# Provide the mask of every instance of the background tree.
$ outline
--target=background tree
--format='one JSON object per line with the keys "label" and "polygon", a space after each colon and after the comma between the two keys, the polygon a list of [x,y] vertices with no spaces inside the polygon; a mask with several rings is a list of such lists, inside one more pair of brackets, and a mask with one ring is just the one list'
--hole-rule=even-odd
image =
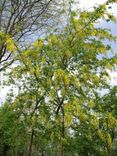
{"label": "background tree", "polygon": [[24,131],[25,133],[25,125],[21,124],[19,121],[18,113],[15,110],[13,111],[12,107],[8,101],[7,103],[5,103],[3,107],[0,108],[0,154],[1,156],[4,155],[4,156],[11,155],[23,155],[24,151],[26,151],[25,146],[26,148],[26,137]]}
{"label": "background tree", "polygon": [[[46,0],[48,1],[38,0],[1,0],[0,5],[0,31],[1,31],[5,34],[10,36],[15,42],[16,43],[18,43],[22,41],[23,44],[29,42],[27,38],[27,36],[32,35],[31,37],[34,38],[34,33],[38,34],[38,38],[40,34],[41,33],[45,31],[50,27],[53,27],[58,24],[54,24],[59,20],[56,20],[62,9],[60,9],[60,2],[53,0]],[[7,66],[11,64],[12,64],[14,58],[12,54],[7,50],[5,44],[2,42],[0,42],[0,70],[2,70],[7,61]]]}

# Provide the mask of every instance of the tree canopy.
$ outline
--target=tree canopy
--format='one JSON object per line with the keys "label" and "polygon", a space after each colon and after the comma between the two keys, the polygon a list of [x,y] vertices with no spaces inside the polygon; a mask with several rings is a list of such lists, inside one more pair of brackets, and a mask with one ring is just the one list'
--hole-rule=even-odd
{"label": "tree canopy", "polygon": [[[115,41],[116,37],[112,35],[110,30],[96,26],[96,23],[103,19],[111,22],[115,22],[115,18],[112,14],[108,12],[107,8],[109,4],[116,2],[115,0],[108,0],[103,4],[94,7],[94,9],[90,11],[83,11],[79,10],[78,13],[70,8],[69,11],[69,20],[59,31],[51,32],[46,35],[43,38],[39,38],[27,47],[21,48],[10,36],[0,32],[0,37],[9,52],[13,54],[15,60],[18,61],[18,65],[10,70],[7,74],[7,84],[18,90],[16,94],[14,88],[12,91],[7,97],[5,103],[0,108],[0,155],[9,156],[71,156],[113,156],[117,149],[116,143],[117,135],[117,105],[117,86],[111,87],[109,84],[109,75],[108,71],[113,69],[117,64],[116,54],[113,54],[113,57],[108,57],[107,54],[112,52],[111,44],[108,44],[107,40],[111,42]],[[102,91],[107,88],[109,92],[102,96],[100,94],[100,90]],[[18,51],[15,53],[15,48]],[[100,53],[103,57],[100,58]]]}

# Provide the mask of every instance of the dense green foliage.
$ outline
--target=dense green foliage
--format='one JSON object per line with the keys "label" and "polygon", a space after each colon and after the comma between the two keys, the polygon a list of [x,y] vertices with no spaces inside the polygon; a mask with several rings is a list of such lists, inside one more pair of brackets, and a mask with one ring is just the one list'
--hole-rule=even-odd
{"label": "dense green foliage", "polygon": [[[111,88],[108,84],[109,75],[108,74],[108,70],[110,70],[117,65],[117,59],[115,56],[110,58],[107,57],[107,53],[112,51],[111,46],[103,41],[107,40],[115,42],[115,38],[108,29],[97,27],[95,27],[95,23],[101,19],[105,20],[105,14],[112,23],[115,19],[106,9],[109,3],[116,2],[111,0],[99,6],[95,7],[93,11],[80,11],[78,16],[76,12],[70,12],[69,23],[65,25],[59,33],[50,34],[43,39],[39,39],[33,43],[27,48],[22,50],[19,46],[14,44],[11,38],[6,37],[4,42],[7,43],[7,47],[10,52],[13,52],[16,47],[17,51],[15,59],[19,62],[17,66],[12,68],[8,74],[8,85],[13,85],[19,92],[15,95],[14,90],[7,98],[5,103],[0,108],[0,155],[3,156],[47,156],[109,156],[113,156],[116,150],[117,120],[117,87]],[[99,90],[104,91],[105,87],[109,92],[103,96],[99,95]],[[1,33],[1,39],[5,36]],[[104,57],[99,58],[100,53]]]}

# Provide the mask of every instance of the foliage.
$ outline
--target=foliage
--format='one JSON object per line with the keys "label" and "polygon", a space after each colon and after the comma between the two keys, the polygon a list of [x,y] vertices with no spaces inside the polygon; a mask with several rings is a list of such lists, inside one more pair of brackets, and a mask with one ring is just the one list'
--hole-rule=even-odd
{"label": "foliage", "polygon": [[[71,12],[69,22],[70,23],[63,28],[62,32],[50,34],[43,39],[39,39],[32,44],[27,48],[23,50],[18,49],[17,58],[19,62],[18,66],[12,69],[9,74],[8,84],[13,85],[17,88],[18,86],[18,93],[16,96],[8,98],[6,104],[1,107],[0,116],[2,122],[0,127],[3,136],[4,130],[7,135],[4,138],[5,144],[9,146],[8,155],[20,154],[29,156],[33,155],[36,156],[39,154],[43,156],[48,155],[68,156],[72,155],[91,156],[110,156],[116,137],[117,124],[116,113],[116,87],[110,89],[110,92],[102,97],[98,95],[99,89],[109,88],[108,81],[109,76],[107,71],[116,66],[117,62],[115,57],[109,58],[107,57],[107,53],[112,51],[111,46],[103,42],[106,40],[115,41],[115,38],[108,29],[99,28],[95,27],[95,23],[106,14],[110,20],[114,20],[106,10],[108,3],[114,1],[109,1],[106,3],[94,8],[94,10],[89,12],[85,11],[81,11],[78,17],[75,12]],[[0,147],[4,152],[3,148],[4,142],[3,141]],[[103,55],[102,59],[98,59],[100,54]],[[8,38],[6,43],[10,44]]]}
{"label": "foliage", "polygon": [[[55,23],[58,23],[60,14],[61,14],[62,7],[61,0],[60,2],[56,0],[44,0],[46,1],[38,0],[1,0],[0,5],[0,31],[1,31],[5,34],[9,35],[10,37],[14,39],[15,43],[17,43],[20,48],[23,44],[23,47],[29,44],[29,37],[33,38],[32,37],[35,33],[38,34],[43,34],[43,32],[45,33],[49,29],[56,27],[55,25],[58,25]],[[5,67],[5,69],[14,62],[14,55],[10,53],[9,55],[9,50],[11,50],[12,46],[8,49],[6,49],[6,45],[2,43],[1,39],[0,41],[0,71],[2,71]],[[58,7],[54,7],[58,5]]]}

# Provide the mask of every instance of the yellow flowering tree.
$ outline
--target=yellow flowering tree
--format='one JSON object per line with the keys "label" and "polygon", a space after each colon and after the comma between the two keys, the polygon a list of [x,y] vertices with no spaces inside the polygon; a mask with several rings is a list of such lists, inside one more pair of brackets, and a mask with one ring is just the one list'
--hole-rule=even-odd
{"label": "yellow flowering tree", "polygon": [[[103,150],[101,147],[108,145],[109,152],[105,153],[108,155],[112,146],[112,138],[110,132],[105,130],[107,127],[105,120],[109,120],[109,128],[113,127],[116,121],[110,113],[104,113],[101,105],[98,106],[97,94],[99,90],[107,87],[108,85],[107,78],[108,80],[108,74],[107,70],[117,65],[116,57],[108,58],[107,53],[112,51],[112,47],[104,42],[106,40],[115,41],[115,38],[108,29],[97,27],[95,27],[95,23],[101,18],[105,18],[105,14],[108,16],[109,20],[115,21],[113,16],[107,12],[106,8],[108,4],[115,1],[109,1],[94,8],[94,10],[89,12],[85,11],[80,12],[78,17],[75,12],[71,12],[71,16],[68,25],[62,28],[62,32],[55,34],[51,34],[44,38],[36,41],[27,48],[21,51],[17,56],[19,63],[19,65],[13,69],[9,76],[9,83],[13,83],[16,87],[19,86],[19,93],[16,98],[10,101],[14,111],[18,112],[19,122],[23,123],[27,128],[23,130],[27,138],[25,155],[31,156],[32,155],[36,155],[34,151],[44,154],[45,151],[49,155],[57,155],[61,156],[68,155],[74,155],[78,154],[82,156],[87,155],[101,155]],[[100,53],[104,57],[99,58]],[[9,46],[9,39],[7,42]],[[9,49],[13,49],[10,46]],[[112,125],[110,122],[112,120]]]}
{"label": "yellow flowering tree", "polygon": [[[12,38],[8,35],[1,32],[0,33],[0,71],[4,70],[6,67],[13,63],[14,60],[12,59],[12,55],[16,50],[17,49],[15,43]],[[7,50],[7,54],[6,52]],[[10,58],[10,62],[9,60]]]}

